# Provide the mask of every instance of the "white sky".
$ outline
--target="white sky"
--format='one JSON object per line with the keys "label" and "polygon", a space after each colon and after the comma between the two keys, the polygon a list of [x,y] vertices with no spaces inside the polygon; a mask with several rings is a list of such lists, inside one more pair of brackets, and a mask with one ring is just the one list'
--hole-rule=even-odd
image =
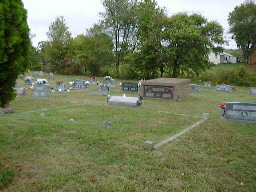
{"label": "white sky", "polygon": [[[65,19],[70,31],[73,35],[73,37],[79,34],[85,33],[85,31],[91,27],[101,19],[99,13],[105,11],[100,0],[23,0],[24,5],[28,12],[28,23],[32,33],[36,35],[33,39],[34,46],[37,46],[38,42],[47,40],[46,32],[48,32],[49,27],[52,22],[59,16],[64,16]],[[236,48],[235,42],[229,39],[230,34],[227,34],[229,27],[227,20],[229,12],[233,11],[235,7],[239,5],[245,1],[243,0],[157,0],[159,7],[165,7],[169,16],[179,12],[198,13],[205,17],[210,21],[214,20],[219,22],[225,30],[225,39],[228,40],[230,45],[224,47],[232,48]]]}

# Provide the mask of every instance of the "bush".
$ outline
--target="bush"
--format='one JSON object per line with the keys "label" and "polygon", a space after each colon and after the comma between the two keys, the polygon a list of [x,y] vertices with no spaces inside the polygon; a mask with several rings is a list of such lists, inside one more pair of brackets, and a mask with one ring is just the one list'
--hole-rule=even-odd
{"label": "bush", "polygon": [[201,75],[201,80],[206,81],[210,81],[216,84],[227,84],[239,86],[255,86],[256,84],[256,78],[251,75],[244,67],[240,67],[240,68],[232,70],[233,71],[217,71],[217,73],[211,73],[207,72]]}

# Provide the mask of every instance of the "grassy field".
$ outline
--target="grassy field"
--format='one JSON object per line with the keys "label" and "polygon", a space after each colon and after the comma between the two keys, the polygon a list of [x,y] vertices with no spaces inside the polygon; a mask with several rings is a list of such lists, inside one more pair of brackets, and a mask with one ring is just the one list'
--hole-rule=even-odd
{"label": "grassy field", "polygon": [[[152,100],[144,100],[141,107],[127,107],[107,106],[106,97],[89,95],[90,92],[98,92],[100,87],[91,86],[89,91],[73,90],[69,93],[52,93],[50,99],[37,99],[33,97],[32,91],[27,90],[27,96],[19,96],[12,102],[10,107],[14,109],[15,113],[0,116],[0,191],[20,192],[37,191],[145,191],[177,191],[192,192],[196,191],[219,192],[223,191],[238,192],[256,191],[256,124],[220,120],[220,110],[217,105],[223,102],[256,102],[256,96],[248,94],[249,89],[244,87],[237,87],[237,91],[233,93],[216,92],[214,87],[207,88],[201,87],[201,93],[194,93],[182,101]],[[152,140],[156,143],[178,132],[200,120],[203,113],[210,113],[210,119],[180,137],[156,150],[150,151],[143,148],[144,140]],[[110,91],[110,95],[121,95],[118,79],[117,86]],[[55,80],[64,80],[66,83],[74,77],[66,76],[56,76]],[[102,124],[106,121],[112,121],[112,129],[104,129]],[[18,85],[23,87],[23,82],[19,79]],[[180,116],[175,113],[186,114],[190,116]],[[75,119],[74,123],[68,122],[69,119]],[[45,117],[40,117],[40,113],[45,113]],[[130,96],[138,96],[135,94],[126,94]],[[75,77],[75,78],[88,79],[84,77]],[[54,81],[50,81],[54,86]]]}

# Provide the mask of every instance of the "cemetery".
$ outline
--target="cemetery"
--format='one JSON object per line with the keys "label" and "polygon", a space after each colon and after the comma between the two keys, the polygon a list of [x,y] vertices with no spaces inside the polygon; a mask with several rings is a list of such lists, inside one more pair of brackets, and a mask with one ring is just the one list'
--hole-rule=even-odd
{"label": "cemetery", "polygon": [[[19,188],[23,191],[32,185],[37,188],[43,187],[46,191],[57,190],[64,184],[59,180],[77,181],[81,179],[85,181],[84,185],[91,190],[93,186],[100,190],[113,189],[112,182],[118,185],[117,189],[123,189],[123,183],[128,186],[134,186],[138,189],[142,182],[150,181],[147,185],[151,188],[160,187],[157,180],[158,176],[166,180],[166,186],[177,178],[183,180],[203,177],[212,185],[222,186],[223,182],[228,183],[231,188],[247,189],[255,185],[243,174],[254,170],[254,165],[250,161],[254,150],[256,98],[252,94],[248,94],[248,87],[239,87],[232,94],[228,92],[216,91],[216,87],[206,87],[202,84],[191,84],[190,80],[176,79],[162,79],[143,81],[140,92],[123,92],[122,88],[123,82],[132,82],[119,79],[115,79],[115,86],[103,92],[99,86],[91,86],[89,92],[82,89],[73,89],[67,94],[59,94],[57,89],[68,89],[74,86],[67,83],[63,87],[62,83],[74,81],[73,76],[66,76],[55,74],[55,79],[48,79],[46,83],[35,83],[33,90],[21,88],[19,91],[25,90],[27,95],[17,96],[10,106],[15,111],[11,113],[1,113],[0,117],[1,121],[0,128],[2,145],[0,149],[6,160],[10,159],[14,167],[19,166],[23,167],[18,173],[27,176],[23,183],[18,182],[10,185],[10,190]],[[236,172],[238,184],[229,183],[234,178],[227,175],[227,171]],[[127,178],[120,183],[112,179],[121,175]],[[23,86],[25,81],[18,79],[18,87]],[[79,76],[75,78],[82,81],[90,78]],[[105,77],[96,77],[101,85]],[[219,109],[218,104],[225,102],[224,109]],[[50,92],[49,85],[53,85],[56,91]],[[239,162],[240,168],[234,168],[233,163]],[[202,185],[203,189],[211,191],[208,185]],[[183,98],[176,102],[178,96]],[[240,156],[249,158],[242,160]],[[221,179],[221,182],[211,180]],[[142,99],[143,94],[147,97]],[[200,92],[197,91],[200,85]],[[153,97],[148,93],[153,93]],[[52,181],[56,181],[55,185]]]}

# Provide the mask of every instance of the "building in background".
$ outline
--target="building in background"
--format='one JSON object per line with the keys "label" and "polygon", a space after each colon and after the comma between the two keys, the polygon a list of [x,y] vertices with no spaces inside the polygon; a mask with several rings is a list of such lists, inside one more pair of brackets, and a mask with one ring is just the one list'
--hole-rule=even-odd
{"label": "building in background", "polygon": [[213,52],[212,51],[209,55],[209,61],[215,64],[220,64],[235,63],[240,63],[240,59],[239,58],[241,57],[234,56],[225,52],[220,53],[216,54]]}

